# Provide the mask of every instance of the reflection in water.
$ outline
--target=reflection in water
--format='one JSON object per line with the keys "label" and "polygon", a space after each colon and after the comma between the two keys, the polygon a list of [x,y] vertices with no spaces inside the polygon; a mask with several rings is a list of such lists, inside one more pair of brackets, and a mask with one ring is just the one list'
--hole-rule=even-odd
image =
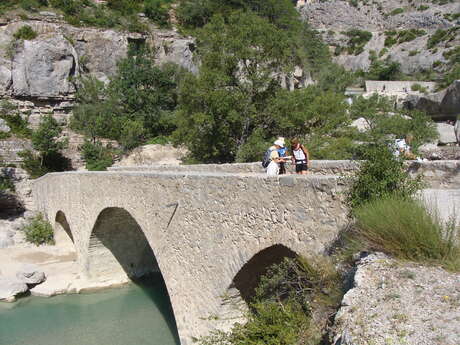
{"label": "reflection in water", "polygon": [[126,287],[89,294],[59,296],[48,299],[31,297],[22,299],[12,305],[0,303],[0,345],[130,345],[179,345],[175,323],[166,289],[160,275],[156,275],[150,279]]}

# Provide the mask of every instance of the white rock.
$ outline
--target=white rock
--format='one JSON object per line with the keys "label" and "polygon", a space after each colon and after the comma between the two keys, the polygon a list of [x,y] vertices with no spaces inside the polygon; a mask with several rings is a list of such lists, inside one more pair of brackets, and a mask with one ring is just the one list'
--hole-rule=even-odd
{"label": "white rock", "polygon": [[370,127],[368,123],[365,118],[364,120],[362,117],[355,120],[351,123],[351,126],[357,128],[359,132],[364,132],[370,129]]}
{"label": "white rock", "polygon": [[11,131],[10,127],[9,127],[4,119],[0,118],[0,132],[10,133],[9,132]]}
{"label": "white rock", "polygon": [[9,230],[0,230],[0,249],[9,247],[15,244],[13,239],[14,233]]}
{"label": "white rock", "polygon": [[455,133],[454,126],[449,124],[443,123],[437,123],[437,130],[439,134],[439,143],[441,144],[445,144],[456,143],[457,141],[456,135]]}
{"label": "white rock", "polygon": [[26,283],[15,280],[12,280],[5,278],[0,277],[0,300],[4,300],[8,302],[12,302],[15,301],[15,296],[16,296],[27,291],[28,291],[28,287]]}
{"label": "white rock", "polygon": [[16,273],[16,278],[17,276],[18,280],[27,284],[39,284],[45,281],[46,279],[45,273],[37,266],[35,265],[28,264],[23,266],[22,266],[20,270]]}

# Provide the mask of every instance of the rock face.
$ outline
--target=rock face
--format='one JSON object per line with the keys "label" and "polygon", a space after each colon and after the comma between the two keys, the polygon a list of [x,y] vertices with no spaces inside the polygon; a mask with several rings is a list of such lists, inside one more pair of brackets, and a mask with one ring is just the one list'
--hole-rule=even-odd
{"label": "rock face", "polygon": [[[346,53],[346,49],[342,49],[335,57],[335,61],[352,70],[362,69],[367,70],[370,65],[370,52],[374,51],[382,60],[388,57],[401,64],[401,70],[406,73],[412,73],[426,69],[432,69],[434,62],[436,70],[442,70],[442,64],[447,61],[443,53],[450,50],[460,43],[459,34],[451,42],[440,42],[436,49],[427,50],[427,42],[437,29],[447,30],[458,24],[455,19],[449,19],[450,14],[460,12],[460,5],[456,2],[449,2],[441,5],[426,1],[391,0],[357,1],[355,7],[351,1],[345,0],[317,1],[313,0],[300,7],[300,13],[313,27],[321,32],[324,40],[335,52],[337,47],[347,48],[349,37],[344,34],[347,30],[356,29],[372,32],[372,38],[365,44],[363,52],[356,55]],[[425,34],[412,40],[385,47],[386,31],[395,30],[401,31],[410,29],[425,30]],[[421,11],[421,5],[427,6]]]}
{"label": "rock face", "polygon": [[[114,30],[72,26],[62,21],[59,16],[48,13],[34,14],[33,20],[10,19],[4,21],[0,27],[0,101],[6,100],[16,105],[18,111],[29,119],[29,123],[32,128],[36,128],[44,115],[52,114],[61,124],[65,125],[71,115],[76,91],[75,81],[78,76],[92,76],[106,83],[116,73],[118,61],[126,56],[130,44],[146,44],[157,49],[156,63],[161,64],[172,62],[192,72],[197,72],[198,68],[197,62],[193,59],[194,39],[182,36],[173,30],[158,30],[152,26],[147,34],[121,32]],[[29,142],[12,137],[5,140],[0,140],[0,154],[8,163],[18,163],[22,159],[16,155],[18,151],[31,148]],[[83,140],[70,131],[66,131],[66,136],[71,138],[71,144],[65,155],[71,158],[74,169],[83,166],[77,149]],[[37,33],[37,37],[31,40],[19,40],[14,37],[15,33],[26,24]],[[0,121],[0,131],[9,131],[4,123]]]}
{"label": "rock face", "polygon": [[456,345],[460,343],[460,310],[459,306],[460,294],[460,273],[450,273],[440,268],[430,267],[407,263],[400,263],[390,259],[381,254],[373,255],[360,260],[354,279],[354,287],[345,294],[341,307],[335,318],[333,334],[334,345],[340,345],[374,344],[372,345],[403,344],[411,345],[430,344]]}
{"label": "rock face", "polygon": [[61,35],[52,34],[42,35],[39,40],[25,40],[16,51],[13,61],[12,80],[12,95],[21,97],[54,98],[65,97],[74,92],[75,88],[71,82],[71,78],[77,77],[79,72],[77,54],[73,46]]}

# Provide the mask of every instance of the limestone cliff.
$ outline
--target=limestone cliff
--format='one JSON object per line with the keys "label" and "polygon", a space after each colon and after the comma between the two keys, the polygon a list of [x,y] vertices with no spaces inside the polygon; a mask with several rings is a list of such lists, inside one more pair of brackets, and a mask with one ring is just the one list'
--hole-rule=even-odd
{"label": "limestone cliff", "polygon": [[[369,69],[372,51],[381,59],[389,58],[401,64],[402,71],[406,73],[412,73],[433,68],[438,72],[442,72],[448,68],[448,60],[445,53],[458,47],[460,43],[459,17],[460,5],[459,1],[400,0],[376,0],[372,1],[354,0],[332,0],[324,1],[310,0],[300,7],[300,13],[313,27],[321,32],[324,40],[335,54],[334,60],[349,69]],[[370,32],[372,35],[362,49],[350,49],[350,36],[346,33],[353,29]],[[447,34],[439,39],[431,39],[437,30],[442,30]],[[435,44],[431,46],[427,41],[431,40]]]}

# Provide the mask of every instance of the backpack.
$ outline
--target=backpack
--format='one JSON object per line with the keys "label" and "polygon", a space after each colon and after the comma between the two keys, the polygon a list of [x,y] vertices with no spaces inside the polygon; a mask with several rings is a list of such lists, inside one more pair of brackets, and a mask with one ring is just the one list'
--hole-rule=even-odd
{"label": "backpack", "polygon": [[262,162],[262,166],[263,168],[267,168],[270,163],[271,159],[270,158],[271,152],[273,151],[270,147],[264,154]]}

